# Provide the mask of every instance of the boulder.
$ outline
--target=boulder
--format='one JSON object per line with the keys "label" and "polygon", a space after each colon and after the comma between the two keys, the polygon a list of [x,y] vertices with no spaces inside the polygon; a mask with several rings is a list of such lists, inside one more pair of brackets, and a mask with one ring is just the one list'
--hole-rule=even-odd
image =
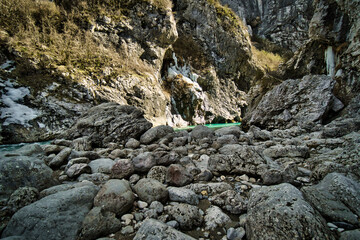
{"label": "boulder", "polygon": [[149,204],[154,201],[158,201],[163,203],[167,201],[168,197],[168,191],[165,186],[158,181],[154,179],[146,178],[142,178],[144,179],[139,180],[135,186],[134,187],[135,192],[136,192],[140,199],[141,200],[146,202]]}
{"label": "boulder", "polygon": [[243,132],[242,132],[239,126],[229,126],[231,127],[226,127],[215,130],[215,135],[220,137],[221,136],[228,135],[232,135],[236,137],[237,138],[239,138],[242,133],[245,133]]}
{"label": "boulder", "polygon": [[308,75],[299,80],[300,79],[289,79],[276,86],[270,91],[264,95],[255,109],[247,114],[244,120],[250,125],[255,125],[265,127],[269,129],[280,128],[288,128],[292,126],[300,126],[308,122],[317,122],[321,123],[323,119],[331,108],[332,100],[334,96],[332,92],[335,82],[332,77],[323,75]]}
{"label": "boulder", "polygon": [[313,239],[335,239],[327,226],[326,221],[312,208],[310,204],[305,201],[300,191],[292,185],[287,183],[282,184],[269,187],[264,187],[253,189],[249,200],[246,224],[246,234],[248,239],[305,239],[309,237]]}
{"label": "boulder", "polygon": [[185,203],[193,205],[198,205],[199,203],[199,198],[197,194],[193,191],[189,189],[172,187],[170,187],[168,188],[169,194],[169,200],[172,201]]}
{"label": "boulder", "polygon": [[19,156],[14,156],[12,157],[5,157],[1,159],[0,170],[0,200],[6,199],[16,190],[20,187],[35,187],[40,191],[53,185],[57,182],[52,178],[53,172],[43,161],[35,157]]}
{"label": "boulder", "polygon": [[90,166],[92,173],[100,173],[111,174],[112,167],[113,167],[115,163],[116,162],[109,158],[102,158],[100,159],[94,160],[89,163],[88,165]]}
{"label": "boulder", "polygon": [[168,184],[173,185],[179,187],[184,186],[190,184],[193,180],[193,175],[188,172],[186,168],[179,164],[173,164],[169,166],[167,170],[166,181]]}
{"label": "boulder", "polygon": [[157,239],[178,240],[180,239],[185,240],[195,240],[195,239],[181,232],[176,230],[168,225],[159,221],[153,219],[149,219],[144,221],[134,237],[134,240],[144,240]]}
{"label": "boulder", "polygon": [[77,164],[73,164],[70,168],[66,170],[66,175],[71,178],[75,178],[79,176],[84,173],[90,173],[92,172],[90,166],[88,164],[84,163],[81,163]]}
{"label": "boulder", "polygon": [[163,184],[165,183],[166,178],[167,168],[164,166],[155,166],[151,168],[147,175],[147,178],[155,179],[156,180]]}
{"label": "boulder", "polygon": [[72,149],[70,148],[66,148],[62,150],[50,161],[49,166],[52,168],[57,168],[67,163],[68,159],[69,156],[72,151]]}
{"label": "boulder", "polygon": [[346,231],[342,233],[341,232],[340,240],[356,240],[360,239],[360,231],[359,229],[355,229],[357,230]]}
{"label": "boulder", "polygon": [[156,165],[156,160],[153,156],[151,152],[144,152],[146,153],[141,153],[132,159],[132,162],[134,166],[134,170],[140,172],[148,172],[152,167]]}
{"label": "boulder", "polygon": [[191,138],[195,140],[200,140],[206,138],[210,138],[214,136],[214,131],[211,129],[207,127],[202,125],[197,125],[191,132]]}
{"label": "boulder", "polygon": [[89,141],[93,147],[105,147],[109,142],[121,143],[125,143],[128,139],[133,138],[137,139],[145,132],[152,127],[152,124],[146,120],[143,116],[144,115],[143,111],[134,107],[125,105],[120,105],[111,101],[110,103],[104,103],[91,108],[81,116],[71,128],[62,134],[65,139],[74,139],[85,136],[89,136]]}
{"label": "boulder", "polygon": [[148,144],[146,145],[153,143],[153,142],[162,138],[169,134],[174,133],[174,129],[172,127],[163,125],[161,125],[150,129],[143,134],[140,139],[140,142],[143,144]]}
{"label": "boulder", "polygon": [[114,213],[106,211],[99,207],[94,207],[86,216],[83,222],[80,237],[80,239],[89,240],[94,240],[102,236],[106,236],[112,233],[118,232],[121,228],[121,223],[119,219],[117,219]]}
{"label": "boulder", "polygon": [[112,165],[111,172],[112,178],[123,179],[121,178],[126,178],[132,175],[134,171],[134,167],[131,160],[127,159],[121,159],[117,160],[113,166]]}
{"label": "boulder", "polygon": [[93,184],[89,184],[84,186],[75,188],[69,190],[56,193],[43,198],[21,209],[14,214],[1,236],[1,237],[16,236],[23,236],[30,240],[45,240],[72,239],[76,239],[79,232],[80,232],[83,220],[90,210],[93,204],[93,200],[99,188]]}
{"label": "boulder", "polygon": [[228,223],[231,221],[230,217],[222,211],[219,207],[215,206],[212,206],[206,210],[205,214],[206,214],[204,218],[205,222],[205,229],[208,230],[214,230],[219,227],[223,227]]}
{"label": "boulder", "polygon": [[186,230],[190,230],[202,225],[203,219],[203,218],[201,210],[198,207],[191,205],[181,203],[173,206],[169,206],[165,207],[166,212],[170,217],[171,219],[176,220],[179,224],[181,229]]}
{"label": "boulder", "polygon": [[112,212],[120,216],[128,212],[132,208],[135,198],[130,186],[129,182],[125,180],[112,179],[104,184],[96,196],[94,200],[94,206],[103,208],[103,210]]}
{"label": "boulder", "polygon": [[140,146],[140,142],[137,140],[133,138],[131,138],[126,142],[125,147],[125,148],[129,148],[134,149],[138,148]]}
{"label": "boulder", "polygon": [[12,211],[12,212],[16,212],[17,210],[34,202],[38,200],[39,195],[39,191],[35,188],[31,187],[21,187],[12,193],[7,203],[8,207],[10,207]]}
{"label": "boulder", "polygon": [[360,206],[360,184],[357,182],[339,173],[329,173],[319,184],[307,187],[303,187],[302,190],[306,198],[325,218],[330,220],[333,222],[346,222],[355,225],[359,225],[358,217],[360,214],[360,210],[358,206]]}

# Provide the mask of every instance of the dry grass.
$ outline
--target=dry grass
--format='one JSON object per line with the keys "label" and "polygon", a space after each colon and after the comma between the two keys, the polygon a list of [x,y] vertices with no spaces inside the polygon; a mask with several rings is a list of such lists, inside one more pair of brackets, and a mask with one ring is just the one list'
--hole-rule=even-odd
{"label": "dry grass", "polygon": [[280,64],[284,63],[284,60],[280,55],[272,53],[273,52],[268,52],[264,50],[258,50],[256,47],[252,46],[252,52],[253,60],[260,66],[261,66],[268,71],[275,72],[273,71],[277,71]]}

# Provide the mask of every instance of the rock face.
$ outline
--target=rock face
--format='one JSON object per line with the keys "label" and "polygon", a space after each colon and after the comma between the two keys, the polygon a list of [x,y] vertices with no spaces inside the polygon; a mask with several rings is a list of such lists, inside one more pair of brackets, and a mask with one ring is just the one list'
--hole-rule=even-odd
{"label": "rock face", "polygon": [[308,38],[308,33],[309,25],[314,9],[313,9],[311,0],[292,0],[288,1],[270,0],[263,0],[259,1],[253,0],[240,1],[232,0],[220,0],[224,5],[226,4],[235,11],[235,12],[245,23],[251,27],[253,33],[261,37],[264,37],[280,46],[291,49],[294,52],[304,44]]}
{"label": "rock face", "polygon": [[79,118],[73,127],[63,134],[67,139],[74,139],[85,136],[89,136],[89,140],[93,147],[102,146],[106,146],[107,143],[114,142],[124,142],[131,138],[138,138],[153,125],[145,119],[142,111],[131,106],[125,106],[114,103],[105,103],[92,108]]}
{"label": "rock face", "polygon": [[263,187],[252,191],[249,201],[247,218],[246,223],[246,233],[249,239],[303,239],[311,236],[314,239],[335,239],[327,228],[325,220],[317,214],[310,204],[305,201],[300,191],[290,184],[281,184],[270,187]]}
{"label": "rock face", "polygon": [[48,196],[19,210],[11,219],[1,236],[3,237],[14,236],[23,236],[27,239],[75,239],[81,228],[83,220],[92,207],[93,201],[98,189],[95,185],[90,184],[85,186],[64,191]]}
{"label": "rock face", "polygon": [[333,102],[335,98],[332,92],[335,83],[333,79],[327,76],[321,75],[323,76],[306,76],[300,80],[287,80],[274,88],[264,96],[254,111],[248,114],[245,120],[247,120],[248,124],[256,125],[270,129],[279,128],[286,128],[310,122],[321,123],[326,116],[327,112],[331,110]]}
{"label": "rock face", "polygon": [[160,239],[164,239],[175,240],[179,239],[188,240],[193,240],[195,239],[185,234],[180,232],[169,226],[159,221],[152,219],[147,219],[142,225],[138,231],[134,238],[134,240],[141,240]]}
{"label": "rock face", "polygon": [[323,216],[330,220],[334,222],[347,222],[354,225],[358,225],[359,223],[358,217],[360,212],[358,207],[360,203],[360,185],[359,183],[348,178],[341,174],[337,173],[330,173],[318,184],[313,186],[301,188],[306,198]]}

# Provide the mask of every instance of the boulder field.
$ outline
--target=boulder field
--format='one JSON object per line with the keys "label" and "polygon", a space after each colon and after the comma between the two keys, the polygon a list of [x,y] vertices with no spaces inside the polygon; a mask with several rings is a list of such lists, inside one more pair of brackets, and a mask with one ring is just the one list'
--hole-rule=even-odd
{"label": "boulder field", "polygon": [[[290,99],[292,105],[277,106],[283,113],[286,107],[293,110],[293,117],[289,119],[287,128],[271,129],[281,122],[275,117],[272,106],[269,111],[259,108],[250,119],[255,124],[260,115],[270,123],[268,131],[251,124],[246,132],[237,126],[214,129],[198,126],[191,130],[175,131],[170,127],[161,125],[152,128],[139,109],[110,103],[98,105],[80,117],[75,125],[63,134],[63,138],[54,140],[48,145],[31,144],[14,151],[2,152],[0,161],[1,223],[0,230],[2,239],[207,239],[359,239],[360,174],[360,136],[358,118],[358,101],[354,101],[345,109],[346,113],[327,124],[321,124],[321,114],[314,118],[314,111],[304,111],[307,106],[319,112],[327,107],[314,104],[310,105]],[[306,125],[296,124],[308,115],[312,117]],[[319,102],[330,102],[330,94],[327,99],[316,96]],[[297,114],[296,108],[303,109]]]}

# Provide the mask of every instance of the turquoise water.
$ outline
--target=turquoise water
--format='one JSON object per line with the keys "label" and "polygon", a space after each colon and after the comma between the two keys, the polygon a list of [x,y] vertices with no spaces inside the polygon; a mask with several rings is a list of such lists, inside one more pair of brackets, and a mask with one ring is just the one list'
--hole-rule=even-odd
{"label": "turquoise water", "polygon": [[[214,128],[214,129],[226,127],[233,126],[240,126],[241,124],[241,122],[238,122],[234,123],[227,123],[211,124],[206,124],[204,125],[210,128]],[[184,130],[192,129],[196,127],[196,125],[192,126],[188,126],[179,128],[174,128],[175,131],[179,131]]]}
{"label": "turquoise water", "polygon": [[44,145],[49,144],[52,142],[50,141],[44,141],[46,142],[41,142],[27,143],[11,144],[0,145],[0,152],[11,151],[13,151],[19,149],[24,146],[37,143],[37,144]]}

